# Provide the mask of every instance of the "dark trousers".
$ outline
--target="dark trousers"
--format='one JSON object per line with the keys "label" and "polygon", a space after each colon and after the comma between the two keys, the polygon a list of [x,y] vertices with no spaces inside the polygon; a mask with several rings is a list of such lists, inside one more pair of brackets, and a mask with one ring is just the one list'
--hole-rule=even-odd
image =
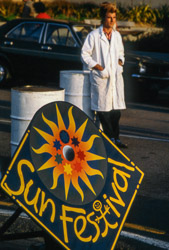
{"label": "dark trousers", "polygon": [[112,111],[104,112],[97,112],[98,116],[103,128],[104,133],[110,138],[119,139],[119,122],[121,115],[121,114],[120,110],[110,110]]}

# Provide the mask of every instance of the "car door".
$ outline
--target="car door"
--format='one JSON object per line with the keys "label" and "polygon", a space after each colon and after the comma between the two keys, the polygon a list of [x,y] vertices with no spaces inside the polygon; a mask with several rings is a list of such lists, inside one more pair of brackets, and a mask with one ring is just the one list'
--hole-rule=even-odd
{"label": "car door", "polygon": [[80,53],[81,49],[76,38],[73,33],[69,26],[65,24],[61,24],[49,23],[46,27],[45,35],[43,40],[42,51],[43,51],[41,55],[42,55],[45,60],[46,64],[45,63],[44,72],[46,69],[48,75],[50,76],[50,80],[56,83],[59,87],[59,72],[62,70],[71,70],[82,69],[82,64],[80,60]]}
{"label": "car door", "polygon": [[18,76],[24,79],[28,79],[33,80],[31,79],[38,78],[41,74],[39,67],[41,61],[39,60],[41,52],[41,44],[40,44],[42,37],[42,33],[45,27],[45,23],[43,22],[33,21],[34,22],[28,21],[24,21],[11,30],[7,33],[4,39],[3,44],[1,47],[1,50],[6,56],[10,62],[11,65],[14,73],[14,76]]}

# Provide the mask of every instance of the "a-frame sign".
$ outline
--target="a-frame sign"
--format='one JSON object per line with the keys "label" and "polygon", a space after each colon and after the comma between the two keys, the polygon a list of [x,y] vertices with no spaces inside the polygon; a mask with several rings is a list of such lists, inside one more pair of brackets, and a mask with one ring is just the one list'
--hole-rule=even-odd
{"label": "a-frame sign", "polygon": [[144,175],[142,171],[111,142],[102,131],[98,129],[86,114],[76,107],[69,103],[63,102],[53,102],[41,108],[35,115],[27,129],[18,148],[15,153],[8,169],[1,182],[1,188],[28,214],[45,230],[66,249],[113,249],[121,232],[124,223],[138,190]]}

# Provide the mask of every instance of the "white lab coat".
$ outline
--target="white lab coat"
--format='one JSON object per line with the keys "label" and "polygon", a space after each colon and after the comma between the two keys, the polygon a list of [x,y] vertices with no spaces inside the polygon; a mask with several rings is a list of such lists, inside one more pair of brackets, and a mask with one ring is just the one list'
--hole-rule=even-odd
{"label": "white lab coat", "polygon": [[[81,58],[85,69],[90,69],[91,93],[91,109],[97,111],[107,111],[120,109],[124,109],[126,108],[124,96],[124,85],[122,73],[124,68],[117,63],[120,58],[124,64],[124,49],[121,36],[119,32],[113,29],[112,35],[110,43],[103,32],[103,25],[96,29],[89,33],[86,39],[82,48],[81,54]],[[103,71],[94,70],[92,69],[97,63],[104,67]]]}

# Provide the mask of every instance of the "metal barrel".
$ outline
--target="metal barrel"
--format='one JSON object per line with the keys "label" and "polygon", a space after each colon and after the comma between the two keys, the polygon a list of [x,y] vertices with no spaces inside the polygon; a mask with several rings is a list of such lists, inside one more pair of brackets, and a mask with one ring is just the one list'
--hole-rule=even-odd
{"label": "metal barrel", "polygon": [[58,101],[64,101],[64,89],[58,88],[59,89],[40,86],[21,86],[23,87],[18,87],[12,88],[11,93],[11,156],[13,155],[23,135],[34,115],[41,107],[51,102]]}
{"label": "metal barrel", "polygon": [[67,70],[63,71],[60,71],[60,87],[65,89],[65,101],[66,101],[73,104],[82,110],[92,119],[93,119],[93,113],[91,110],[91,103],[90,86],[90,82],[89,75],[90,71],[85,71],[75,70],[73,71]]}

